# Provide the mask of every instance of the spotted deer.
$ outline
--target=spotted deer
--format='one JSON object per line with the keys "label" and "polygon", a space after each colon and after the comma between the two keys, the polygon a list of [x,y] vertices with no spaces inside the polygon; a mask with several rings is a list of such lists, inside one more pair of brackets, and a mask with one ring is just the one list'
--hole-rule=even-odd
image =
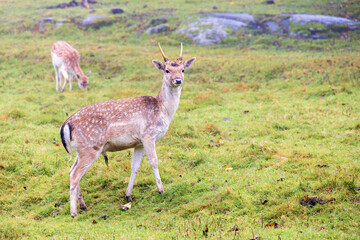
{"label": "spotted deer", "polygon": [[[91,71],[85,76],[80,66],[80,56],[79,52],[66,42],[62,41],[58,41],[53,44],[51,50],[52,62],[55,70],[56,84],[56,91],[60,90],[59,89],[59,85],[60,83],[61,92],[63,92],[65,88],[66,82],[69,81],[69,90],[72,91],[72,79],[74,75],[77,78],[79,87],[86,92],[88,86],[89,78]],[[64,83],[62,87],[62,76],[64,76]]]}
{"label": "spotted deer", "polygon": [[180,98],[182,85],[184,80],[184,70],[188,68],[192,65],[196,58],[192,58],[186,61],[182,62],[182,53],[183,47],[181,43],[180,57],[175,61],[171,61],[165,55],[159,43],[160,50],[164,59],[164,63],[154,60],[152,62],[154,66],[164,73],[162,87],[159,93],[156,97],[148,96],[142,96],[124,99],[112,100],[98,103],[82,108],[66,120],[61,127],[60,132],[62,142],[71,159],[71,149],[76,150],[76,158],[70,170],[70,210],[72,218],[77,216],[77,202],[78,200],[80,209],[86,210],[87,208],[80,190],[79,182],[86,172],[100,155],[103,155],[107,164],[108,159],[106,152],[113,152],[127,149],[134,148],[132,159],[132,168],[131,175],[126,194],[126,198],[128,202],[132,202],[132,192],[135,179],[145,152],[152,168],[155,178],[158,192],[161,194],[164,190],[159,173],[158,166],[158,161],[155,148],[155,143],[164,136],[168,129],[170,123],[178,107]]}

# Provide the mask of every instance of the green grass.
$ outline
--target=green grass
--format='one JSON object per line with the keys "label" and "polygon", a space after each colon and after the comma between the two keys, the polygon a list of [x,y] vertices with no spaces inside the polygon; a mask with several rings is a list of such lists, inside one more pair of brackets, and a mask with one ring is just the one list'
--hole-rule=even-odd
{"label": "green grass", "polygon": [[[80,8],[49,10],[36,8],[59,3],[59,1],[30,1],[6,1],[1,3],[0,96],[0,238],[61,239],[167,239],[200,238],[250,239],[256,236],[265,239],[359,239],[359,186],[360,109],[359,38],[355,33],[348,39],[334,39],[318,41],[251,35],[246,31],[235,34],[217,46],[203,47],[193,45],[190,40],[172,33],[153,35],[141,34],[137,39],[138,29],[124,27],[131,22],[146,25],[157,13],[166,14],[162,7],[173,8],[175,15],[169,17],[169,25],[174,27],[188,15],[192,17],[203,8],[211,10],[214,4],[222,11],[262,13],[297,12],[323,13],[324,8],[313,8],[310,2],[278,1],[271,8],[260,1],[244,1],[230,5],[228,1],[209,3],[205,1],[130,3],[126,6],[105,1],[95,8],[98,15],[106,14],[111,6],[125,7],[126,13],[117,23],[99,30],[80,30],[72,25],[56,29],[49,27],[42,33],[33,30],[34,23],[48,14],[56,19],[87,15],[88,10]],[[89,210],[73,220],[70,216],[68,172],[72,164],[61,144],[59,129],[64,120],[80,108],[100,101],[144,95],[156,95],[160,89],[162,76],[151,64],[152,59],[162,60],[156,43],[160,41],[167,56],[173,59],[179,55],[179,41],[184,41],[184,59],[197,56],[197,61],[186,73],[180,105],[167,134],[157,145],[160,172],[165,190],[163,195],[158,195],[151,167],[145,158],[136,179],[133,195],[134,203],[129,211],[121,211],[120,205],[126,203],[124,198],[131,171],[131,150],[109,154],[109,169],[101,158],[91,167],[80,183]],[[66,40],[82,54],[81,66],[84,72],[92,70],[88,92],[84,93],[74,83],[74,91],[55,92],[55,77],[50,56],[50,45],[57,40]],[[322,197],[323,202],[311,208],[299,204],[307,197]],[[146,21],[127,15],[144,14]],[[265,227],[269,223],[278,223],[280,228]],[[319,1],[319,6],[325,6],[330,1]],[[274,41],[281,41],[281,47],[273,46]],[[234,169],[228,172],[224,165],[229,165]],[[215,144],[221,138],[224,144]]]}

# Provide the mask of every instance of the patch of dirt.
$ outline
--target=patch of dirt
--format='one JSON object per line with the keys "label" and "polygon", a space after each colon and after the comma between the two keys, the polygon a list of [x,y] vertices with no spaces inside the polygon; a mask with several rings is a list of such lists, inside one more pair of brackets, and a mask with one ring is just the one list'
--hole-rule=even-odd
{"label": "patch of dirt", "polygon": [[304,206],[312,208],[313,207],[317,204],[323,204],[324,202],[324,200],[320,197],[310,197],[307,195],[306,194],[303,198],[302,202],[301,200],[300,203],[303,207]]}

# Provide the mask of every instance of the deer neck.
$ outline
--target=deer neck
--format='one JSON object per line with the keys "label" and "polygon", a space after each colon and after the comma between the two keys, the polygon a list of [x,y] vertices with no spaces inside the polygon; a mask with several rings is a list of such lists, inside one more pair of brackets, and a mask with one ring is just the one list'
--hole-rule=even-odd
{"label": "deer neck", "polygon": [[176,88],[170,86],[166,83],[166,79],[164,78],[161,91],[160,92],[157,97],[158,100],[160,104],[161,112],[171,121],[178,107],[180,99],[181,91],[181,86]]}
{"label": "deer neck", "polygon": [[82,70],[79,65],[75,65],[77,66],[74,66],[73,70],[75,74],[80,76],[81,78],[84,74]]}

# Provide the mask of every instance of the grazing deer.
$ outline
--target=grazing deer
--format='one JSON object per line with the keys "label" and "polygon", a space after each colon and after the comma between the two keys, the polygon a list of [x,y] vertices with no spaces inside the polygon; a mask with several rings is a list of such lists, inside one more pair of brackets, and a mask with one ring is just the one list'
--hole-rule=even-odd
{"label": "grazing deer", "polygon": [[[86,92],[89,80],[88,79],[91,71],[85,76],[79,65],[80,61],[80,56],[79,52],[67,43],[63,41],[58,41],[53,44],[51,50],[52,62],[55,69],[56,85],[56,90],[59,91],[59,81],[62,93],[65,89],[66,81],[69,81],[69,90],[72,91],[72,79],[74,75],[77,78],[79,87]],[[62,76],[64,76],[64,84],[62,87]]]}
{"label": "grazing deer", "polygon": [[70,195],[71,217],[77,216],[77,199],[79,202],[80,209],[87,210],[86,206],[80,190],[79,183],[82,177],[100,155],[103,155],[107,164],[107,157],[106,152],[120,151],[125,149],[134,148],[134,152],[132,158],[132,170],[130,179],[126,194],[126,198],[128,202],[132,202],[132,191],[136,175],[139,169],[144,153],[146,154],[154,173],[158,191],[161,194],[164,190],[159,173],[158,166],[158,161],[155,149],[155,142],[164,136],[168,129],[170,123],[178,107],[181,93],[181,89],[184,78],[184,69],[189,68],[196,58],[192,58],[182,63],[182,52],[183,48],[181,43],[180,57],[175,61],[169,60],[165,55],[159,44],[159,47],[165,62],[153,60],[154,66],[164,73],[163,81],[161,91],[156,97],[148,96],[143,96],[125,99],[113,100],[98,103],[82,108],[66,120],[61,127],[60,132],[62,142],[71,159],[71,147],[76,151],[76,159],[70,170]]}

